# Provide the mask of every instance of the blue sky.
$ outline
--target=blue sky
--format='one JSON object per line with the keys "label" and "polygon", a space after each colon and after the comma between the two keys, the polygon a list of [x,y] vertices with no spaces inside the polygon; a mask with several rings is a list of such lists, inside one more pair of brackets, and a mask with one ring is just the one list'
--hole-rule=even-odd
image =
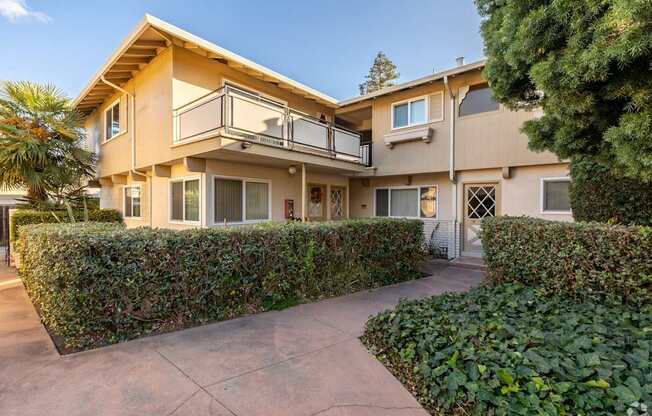
{"label": "blue sky", "polygon": [[358,87],[378,51],[384,51],[397,65],[401,76],[400,81],[406,81],[454,66],[456,56],[465,56],[468,62],[479,59],[483,56],[483,45],[479,30],[480,20],[472,0],[412,0],[272,1],[243,0],[237,1],[174,1],[136,0],[112,2],[88,0],[0,0],[0,80],[28,80],[54,83],[74,98],[145,13],[149,13],[338,99],[343,99],[358,95]]}

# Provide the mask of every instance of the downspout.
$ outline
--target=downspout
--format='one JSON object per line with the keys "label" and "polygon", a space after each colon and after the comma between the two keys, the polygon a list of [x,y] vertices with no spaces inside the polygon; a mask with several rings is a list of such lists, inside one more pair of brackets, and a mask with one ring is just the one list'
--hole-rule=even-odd
{"label": "downspout", "polygon": [[[139,176],[143,176],[147,177],[147,174],[136,170],[136,123],[135,104],[136,98],[135,93],[133,94],[119,86],[107,80],[103,74],[100,78],[102,82],[132,98],[128,102],[128,113],[127,120],[130,116],[133,122],[127,125],[130,133],[131,153],[131,164],[130,173]],[[151,204],[152,196],[152,182],[153,178],[150,178],[149,189],[149,204],[148,208],[149,214],[149,225],[152,226],[152,208]]]}
{"label": "downspout", "polygon": [[448,76],[444,75],[444,83],[450,97],[450,111],[449,134],[449,179],[452,184],[452,200],[453,222],[454,255],[454,257],[457,257],[457,253],[458,229],[457,225],[458,221],[458,208],[457,199],[458,201],[457,179],[455,173],[455,122],[456,118],[455,105],[455,100],[456,98],[450,85]]}

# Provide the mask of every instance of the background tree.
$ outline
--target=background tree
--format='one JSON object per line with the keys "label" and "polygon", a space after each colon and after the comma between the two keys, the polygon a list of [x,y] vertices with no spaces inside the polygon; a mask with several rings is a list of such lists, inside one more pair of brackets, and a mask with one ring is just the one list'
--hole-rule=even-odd
{"label": "background tree", "polygon": [[53,86],[27,82],[6,82],[0,86],[0,187],[7,189],[27,188],[27,200],[34,204],[58,204],[65,200],[74,202],[84,196],[86,182],[93,177],[96,160],[96,156],[82,147],[85,137],[80,114],[71,107],[69,99],[59,90]]}
{"label": "background tree", "polygon": [[559,1],[475,0],[480,13],[485,19],[482,26],[487,58],[485,73],[496,99],[511,109],[517,109],[541,106],[545,113],[542,117],[525,123],[522,130],[529,136],[529,147],[534,150],[550,150],[561,158],[579,162],[586,161],[606,167],[612,175],[631,178],[644,182],[652,182],[652,3],[648,0],[563,0]]}
{"label": "background tree", "polygon": [[363,95],[369,93],[394,85],[394,81],[399,78],[400,75],[397,71],[397,66],[381,51],[376,56],[368,74],[365,77],[365,81],[359,85],[360,95]]}

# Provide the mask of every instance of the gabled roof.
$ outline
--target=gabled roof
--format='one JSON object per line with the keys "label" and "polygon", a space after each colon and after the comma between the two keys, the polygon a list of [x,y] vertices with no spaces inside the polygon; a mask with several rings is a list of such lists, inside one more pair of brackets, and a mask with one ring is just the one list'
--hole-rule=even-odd
{"label": "gabled roof", "polygon": [[257,78],[273,83],[284,89],[331,107],[337,107],[337,100],[316,90],[214,44],[153,16],[147,14],[95,75],[74,101],[73,105],[83,113],[88,114],[98,107],[107,98],[115,92],[113,88],[102,81],[103,76],[111,83],[122,86],[164,49],[172,44],[192,50],[197,53],[210,59],[214,59]]}
{"label": "gabled roof", "polygon": [[160,53],[164,49],[172,45],[186,48],[207,58],[216,60],[259,79],[276,84],[279,87],[332,108],[342,107],[443,79],[446,76],[452,76],[484,67],[485,60],[474,62],[361,96],[339,101],[327,95],[223,48],[153,16],[146,14],[142,20],[105,63],[73,102],[73,106],[85,114],[90,114],[110,96],[115,93],[115,89],[102,81],[102,77],[112,84],[123,86],[139,71]]}
{"label": "gabled roof", "polygon": [[463,65],[410,81],[399,84],[357,97],[350,98],[339,102],[339,106],[341,107],[386,95],[407,89],[413,88],[425,84],[441,80],[446,76],[453,76],[474,70],[483,68],[485,64],[486,60],[485,59]]}

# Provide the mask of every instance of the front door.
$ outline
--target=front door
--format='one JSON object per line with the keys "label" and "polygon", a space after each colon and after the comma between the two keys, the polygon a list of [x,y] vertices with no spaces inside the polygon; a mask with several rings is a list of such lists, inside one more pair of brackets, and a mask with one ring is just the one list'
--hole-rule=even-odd
{"label": "front door", "polygon": [[321,185],[312,184],[308,186],[308,216],[309,220],[314,221],[318,221],[325,220],[326,215],[325,212],[325,199],[326,201],[325,192],[325,186]]}
{"label": "front door", "polygon": [[464,227],[464,255],[479,256],[482,254],[482,248],[481,241],[478,235],[480,228],[481,220],[486,217],[493,217],[499,214],[498,209],[498,184],[488,184],[465,184],[464,188],[465,202]]}

